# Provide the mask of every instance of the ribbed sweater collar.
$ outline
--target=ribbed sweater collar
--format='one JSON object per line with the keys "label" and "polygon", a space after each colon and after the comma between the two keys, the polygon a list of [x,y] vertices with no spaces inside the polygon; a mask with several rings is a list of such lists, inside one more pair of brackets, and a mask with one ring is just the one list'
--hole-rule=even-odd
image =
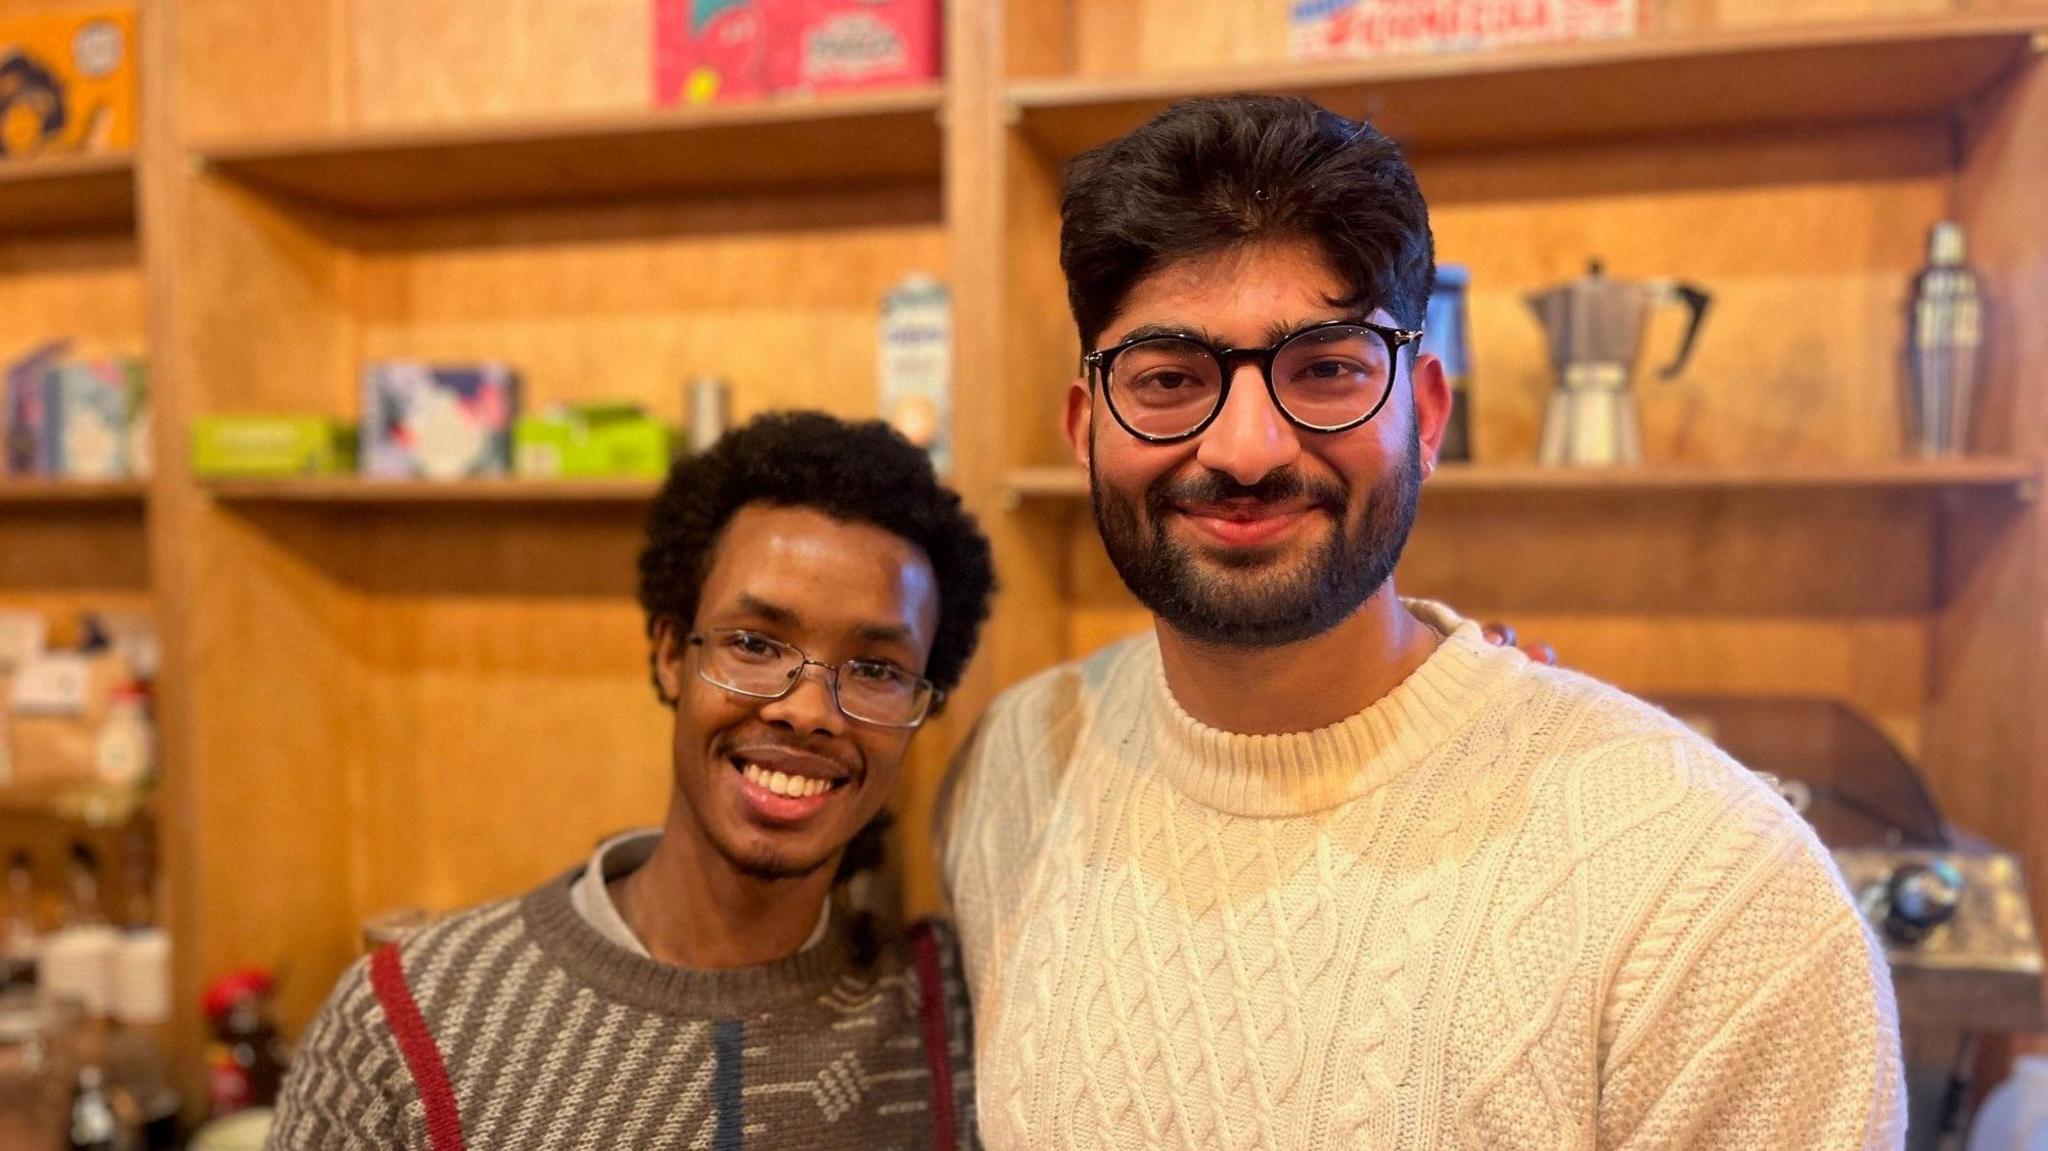
{"label": "ribbed sweater collar", "polygon": [[527,929],[542,951],[572,978],[617,1001],[677,1018],[737,1018],[820,996],[855,970],[848,916],[834,916],[824,939],[816,946],[769,964],[731,970],[695,970],[673,966],[633,953],[608,940],[575,910],[570,898],[570,886],[582,870],[580,866],[525,896],[521,908]]}
{"label": "ribbed sweater collar", "polygon": [[1144,712],[1158,768],[1177,790],[1196,802],[1239,817],[1271,818],[1309,815],[1362,797],[1399,777],[1443,745],[1475,714],[1488,696],[1527,662],[1519,652],[1489,645],[1478,626],[1431,602],[1405,601],[1410,612],[1445,636],[1433,654],[1393,691],[1356,714],[1324,728],[1296,733],[1243,736],[1208,726],[1188,715],[1173,698],[1155,642],[1150,643],[1137,671],[1143,676]]}

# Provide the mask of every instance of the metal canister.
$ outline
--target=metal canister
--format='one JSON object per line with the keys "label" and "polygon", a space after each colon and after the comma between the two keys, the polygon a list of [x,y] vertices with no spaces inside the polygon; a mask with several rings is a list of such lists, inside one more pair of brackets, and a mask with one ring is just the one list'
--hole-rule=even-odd
{"label": "metal canister", "polygon": [[1435,282],[1427,307],[1422,348],[1440,358],[1452,390],[1452,409],[1439,453],[1440,461],[1467,461],[1471,459],[1467,290],[1469,283],[1469,269],[1461,264],[1445,264],[1437,266]]}
{"label": "metal canister", "polygon": [[1970,444],[1970,420],[1978,388],[1984,342],[1984,301],[1979,277],[1966,263],[1966,238],[1960,223],[1941,220],[1929,232],[1928,263],[1916,277],[1909,313],[1907,351],[1910,388],[1906,403],[1910,443],[1916,453],[1923,456],[1964,455]]}
{"label": "metal canister", "polygon": [[730,419],[730,387],[724,379],[708,376],[695,376],[687,384],[688,442],[691,453],[701,453],[710,449],[728,430]]}

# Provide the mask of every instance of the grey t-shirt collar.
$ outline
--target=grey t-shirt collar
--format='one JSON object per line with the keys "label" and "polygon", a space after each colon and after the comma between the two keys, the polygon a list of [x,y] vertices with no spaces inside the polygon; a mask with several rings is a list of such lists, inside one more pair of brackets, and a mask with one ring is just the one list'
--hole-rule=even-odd
{"label": "grey t-shirt collar", "polygon": [[[608,890],[607,884],[628,875],[643,865],[652,854],[662,835],[660,828],[643,828],[624,832],[606,839],[596,847],[589,863],[571,887],[570,900],[577,914],[609,942],[642,958],[653,958],[621,915]],[[798,953],[810,951],[823,941],[829,928],[831,904],[829,898],[822,908],[816,927]]]}

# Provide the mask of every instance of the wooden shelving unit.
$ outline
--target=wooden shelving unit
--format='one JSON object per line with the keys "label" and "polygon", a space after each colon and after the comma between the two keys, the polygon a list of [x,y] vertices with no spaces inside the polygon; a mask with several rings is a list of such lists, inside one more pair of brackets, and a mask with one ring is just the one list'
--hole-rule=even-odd
{"label": "wooden shelving unit", "polygon": [[1052,154],[1064,157],[1125,132],[1179,99],[1253,91],[1303,96],[1350,116],[1366,115],[1413,152],[1528,145],[1795,125],[1813,127],[1846,122],[1942,116],[1974,99],[2034,52],[2040,17],[2002,16],[1710,33],[1471,54],[1446,54],[1288,67],[1230,67],[1194,74],[1026,79],[1010,83],[1004,95],[1031,139]]}
{"label": "wooden shelving unit", "polygon": [[[1283,7],[1230,0],[968,0],[948,6],[946,82],[909,90],[671,110],[649,109],[643,5],[630,28],[576,5],[540,5],[514,22],[491,0],[446,0],[418,36],[419,7],[390,0],[148,0],[151,94],[139,158],[0,169],[0,243],[38,248],[24,310],[57,333],[86,329],[103,270],[138,242],[149,311],[102,334],[115,343],[149,332],[158,418],[173,429],[208,411],[350,412],[365,359],[496,359],[521,367],[528,404],[631,399],[674,421],[690,374],[729,378],[737,417],[788,406],[870,416],[879,295],[913,271],[941,274],[954,291],[956,484],[995,540],[1005,595],[948,719],[921,736],[898,805],[911,910],[936,903],[924,828],[948,750],[998,689],[1144,623],[1096,545],[1055,429],[1075,350],[1057,266],[1059,163],[1179,98],[1253,89],[1300,94],[1375,120],[1418,156],[1443,258],[1472,264],[1481,456],[1527,459],[1541,404],[1536,332],[1501,321],[1522,293],[1606,256],[1617,275],[1699,277],[1717,297],[1685,390],[1715,455],[1781,462],[1592,474],[1499,465],[1440,471],[1425,490],[1458,501],[1413,558],[1451,593],[1526,586],[1508,618],[1558,644],[1580,668],[1641,690],[1770,692],[1788,683],[1852,701],[1929,759],[1939,797],[1960,819],[2048,861],[2048,837],[2025,826],[2015,795],[2048,796],[2048,735],[2037,736],[2023,686],[2048,678],[2048,663],[2008,621],[2043,613],[2040,483],[2044,368],[2038,339],[2000,342],[1985,418],[1987,460],[1830,466],[1802,460],[1881,455],[1899,441],[1889,393],[1903,284],[1919,260],[1919,228],[1945,212],[1964,219],[1995,298],[2026,307],[2048,251],[2038,189],[2048,175],[2048,78],[2039,61],[2048,6],[1908,21],[1869,18],[1877,0],[1800,6],[1828,23],[1687,31],[1584,46],[1320,65],[1287,60]],[[0,592],[71,610],[105,587],[152,594],[165,610],[165,816],[182,997],[232,965],[291,962],[281,1014],[300,1025],[355,950],[361,918],[406,903],[442,909],[512,892],[581,857],[598,833],[658,817],[666,793],[667,715],[648,696],[633,564],[652,483],[375,483],[359,479],[204,480],[165,436],[158,481],[103,490],[0,486]],[[149,228],[74,250],[65,228],[128,229],[139,185]],[[1828,568],[1806,586],[1768,586],[1778,573]],[[1645,443],[1686,443],[1668,423]]]}
{"label": "wooden shelving unit", "polygon": [[457,127],[319,133],[268,138],[204,140],[193,147],[209,170],[256,188],[345,214],[382,217],[516,206],[555,205],[716,194],[791,192],[888,184],[937,184],[941,168],[940,88],[931,86],[896,91],[576,118],[540,117]]}
{"label": "wooden shelving unit", "polygon": [[129,227],[136,217],[136,178],[134,157],[127,153],[40,157],[0,163],[0,240],[42,233]]}
{"label": "wooden shelving unit", "polygon": [[[1585,494],[1640,493],[1645,495],[1726,492],[1947,492],[1998,495],[2027,500],[2037,499],[2042,469],[2025,459],[1969,459],[1867,463],[1722,466],[1650,466],[1635,468],[1545,468],[1532,465],[1446,464],[1426,481],[1424,494],[1508,495],[1526,493]],[[1085,474],[1069,466],[1023,468],[1010,473],[1005,496],[1012,502],[1085,500],[1088,490]]]}

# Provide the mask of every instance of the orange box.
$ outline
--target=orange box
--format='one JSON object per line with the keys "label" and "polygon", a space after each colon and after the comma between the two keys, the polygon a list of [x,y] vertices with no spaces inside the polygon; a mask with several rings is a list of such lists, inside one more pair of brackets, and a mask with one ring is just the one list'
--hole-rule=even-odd
{"label": "orange box", "polygon": [[0,19],[0,155],[8,158],[54,153],[121,151],[133,147],[136,116],[135,11],[134,7],[74,8]]}

